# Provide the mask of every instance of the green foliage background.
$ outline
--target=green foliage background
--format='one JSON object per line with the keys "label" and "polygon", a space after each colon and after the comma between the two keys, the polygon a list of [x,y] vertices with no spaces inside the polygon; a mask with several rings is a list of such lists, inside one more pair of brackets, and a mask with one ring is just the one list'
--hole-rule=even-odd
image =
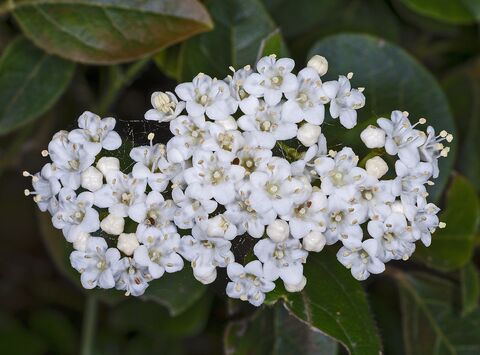
{"label": "green foliage background", "polygon": [[[480,0],[63,0],[1,0],[0,5],[0,212],[1,223],[0,352],[7,354],[225,354],[480,354],[479,206],[480,180],[480,143],[476,140],[480,132]],[[40,155],[55,130],[72,128],[81,111],[88,110],[118,118],[121,131],[138,145],[146,140],[145,133],[154,130],[160,139],[168,139],[168,125],[153,126],[141,121],[153,91],[173,89],[177,82],[190,80],[198,71],[223,78],[231,65],[237,68],[255,62],[259,54],[291,55],[301,68],[314,53],[326,56],[331,66],[326,80],[353,71],[353,85],[365,87],[367,104],[359,113],[359,125],[348,133],[334,122],[324,127],[330,144],[342,143],[350,145],[362,156],[365,152],[357,137],[361,129],[377,118],[397,109],[409,111],[413,118],[426,117],[431,125],[455,133],[451,154],[441,162],[441,174],[429,197],[443,208],[441,218],[448,226],[434,235],[431,248],[420,248],[408,263],[389,263],[386,272],[360,284],[336,261],[334,247],[315,255],[311,254],[304,270],[309,283],[302,293],[290,294],[279,285],[260,310],[225,298],[224,289],[227,277],[223,274],[208,288],[195,281],[188,270],[156,280],[141,299],[126,298],[119,292],[101,291],[84,292],[79,286],[78,274],[72,271],[67,258],[70,251],[62,236],[50,226],[48,216],[38,214],[33,202],[22,195],[30,183],[20,177],[23,170],[38,171],[45,161]]]}

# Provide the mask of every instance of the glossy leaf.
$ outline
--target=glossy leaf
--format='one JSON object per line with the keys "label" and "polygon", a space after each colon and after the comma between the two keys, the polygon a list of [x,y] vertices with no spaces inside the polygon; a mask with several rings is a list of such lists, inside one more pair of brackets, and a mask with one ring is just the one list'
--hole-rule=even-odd
{"label": "glossy leaf", "polygon": [[180,65],[179,72],[179,81],[185,81],[190,80],[201,71],[213,77],[224,78],[229,74],[229,65],[238,68],[255,63],[260,44],[264,38],[274,31],[276,27],[259,0],[234,0],[230,1],[218,0],[210,0],[205,3],[215,22],[214,30],[200,35],[182,44],[179,61]]}
{"label": "glossy leaf", "polygon": [[55,56],[48,54],[37,48],[26,39],[21,36],[9,44],[2,54],[0,61],[0,134],[5,134],[39,117],[49,109],[59,98],[65,90],[71,80],[74,69],[73,63],[64,60]]}
{"label": "glossy leaf", "polygon": [[81,0],[77,1],[63,0],[12,0],[12,12],[24,33],[39,46],[48,52],[79,62],[97,64],[105,64],[131,61],[159,51],[164,48],[194,35],[212,28],[212,23],[207,11],[198,0],[146,0],[142,1],[114,0]]}
{"label": "glossy leaf", "polygon": [[362,284],[353,278],[348,270],[337,261],[335,253],[331,247],[317,254],[311,253],[304,267],[304,274],[308,281],[304,290],[299,293],[289,293],[279,286],[269,296],[269,304],[279,299],[283,299],[287,309],[297,317],[311,326],[332,337],[344,345],[352,355],[369,354],[378,354],[382,348]]}
{"label": "glossy leaf", "polygon": [[[436,131],[444,129],[455,134],[455,128],[452,116],[446,98],[434,77],[409,55],[400,48],[381,39],[366,35],[354,34],[341,34],[326,38],[315,45],[310,52],[309,57],[318,54],[325,56],[329,62],[329,71],[325,76],[325,80],[336,79],[340,73],[344,75],[350,72],[355,73],[351,83],[355,87],[365,87],[366,106],[358,111],[359,117],[359,124],[355,129],[345,130],[339,125],[338,120],[324,126],[329,145],[344,144],[351,146],[362,158],[368,151],[358,138],[360,131],[367,121],[382,117],[390,117],[391,111],[396,110],[409,111],[412,122],[421,117],[427,118],[429,124],[435,127]],[[453,165],[456,144],[455,140],[450,144],[451,150],[449,156],[440,161],[440,177],[434,181],[436,185],[430,190],[430,199],[435,202],[439,199],[448,181],[449,175]]]}
{"label": "glossy leaf", "polygon": [[261,41],[257,56],[257,62],[261,57],[274,54],[280,57],[288,57],[289,55],[288,49],[283,39],[279,29],[277,29],[270,34]]}
{"label": "glossy leaf", "polygon": [[[245,355],[250,354],[260,354],[283,355],[295,354],[314,355],[335,355],[338,351],[338,347],[336,342],[332,339],[303,323],[292,315],[279,303],[272,307],[268,307],[258,310],[251,318],[238,321],[230,322],[226,328],[224,338],[225,354]],[[260,339],[258,334],[263,334]]]}
{"label": "glossy leaf", "polygon": [[446,223],[446,228],[436,230],[432,237],[432,245],[426,249],[423,245],[419,245],[414,255],[418,259],[424,262],[431,267],[444,271],[450,271],[461,268],[471,259],[473,253],[475,241],[475,234],[479,213],[479,203],[473,186],[464,178],[460,176],[456,176],[453,181],[447,195],[445,211],[440,214],[440,220]]}
{"label": "glossy leaf", "polygon": [[480,298],[480,276],[478,270],[473,262],[470,262],[461,269],[460,274],[461,278],[460,279],[461,283],[463,314],[468,314],[477,309],[478,309]]}
{"label": "glossy leaf", "polygon": [[465,3],[464,0],[402,0],[403,3],[410,9],[424,16],[432,18],[439,21],[451,24],[456,24],[460,25],[473,23],[475,19],[470,10]]}
{"label": "glossy leaf", "polygon": [[396,276],[401,289],[401,301],[403,316],[403,328],[405,332],[405,344],[406,354],[432,354],[436,355],[445,354],[455,355],[460,354],[478,354],[480,350],[480,339],[478,335],[478,327],[480,323],[480,310],[475,311],[466,316],[461,316],[456,306],[459,294],[456,285],[444,279],[424,274],[414,273],[409,275],[399,272]]}

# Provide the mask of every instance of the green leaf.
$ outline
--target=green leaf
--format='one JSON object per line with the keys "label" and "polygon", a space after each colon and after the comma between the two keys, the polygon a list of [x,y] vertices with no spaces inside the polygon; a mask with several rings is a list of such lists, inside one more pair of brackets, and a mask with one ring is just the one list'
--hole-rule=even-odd
{"label": "green leaf", "polygon": [[[338,351],[338,347],[336,342],[314,329],[312,329],[305,323],[300,321],[292,315],[278,302],[274,307],[266,307],[257,311],[249,318],[238,321],[230,322],[225,329],[224,344],[226,354],[245,355],[257,354],[286,355],[290,354],[319,355],[335,355]],[[260,340],[258,334],[263,334]]]}
{"label": "green leaf", "polygon": [[229,74],[229,65],[238,68],[249,64],[254,65],[262,40],[275,30],[275,25],[259,0],[234,0],[230,1],[218,0],[210,0],[205,3],[215,22],[215,30],[200,35],[183,43],[180,51],[179,66],[179,81],[190,80],[201,71],[213,77],[223,78]]}
{"label": "green leaf", "polygon": [[477,141],[478,132],[480,131],[480,83],[469,70],[462,70],[453,73],[446,77],[443,82],[444,89],[448,97],[455,117],[458,130],[458,134],[455,138],[459,144],[459,155],[462,158],[457,160],[457,167],[461,173],[475,185],[477,191],[480,195],[480,159],[477,158],[480,156],[480,146]]}
{"label": "green leaf", "polygon": [[463,0],[401,0],[409,9],[422,15],[443,22],[456,25],[464,25],[474,23],[475,19],[470,10],[466,5]]}
{"label": "green leaf", "polygon": [[478,22],[480,22],[480,2],[477,0],[461,0],[461,1],[465,6],[466,8],[470,10],[470,12],[477,21]]}
{"label": "green leaf", "polygon": [[478,325],[480,321],[480,310],[476,310],[467,316],[461,316],[456,308],[458,286],[444,279],[420,273],[406,274],[397,271],[396,275],[401,291],[401,305],[403,316],[403,327],[405,334],[405,348],[407,354],[449,354],[453,355],[464,354],[480,354],[480,339],[478,335]]}
{"label": "green leaf", "polygon": [[43,338],[26,329],[17,319],[10,316],[2,311],[0,314],[0,349],[2,349],[2,353],[11,354],[15,354],[20,352],[25,355],[36,355],[45,354],[48,349],[48,346]]}
{"label": "green leaf", "polygon": [[257,56],[257,61],[264,56],[268,56],[274,54],[280,57],[288,57],[289,55],[288,49],[282,37],[279,29],[277,29],[270,34],[261,41]]}
{"label": "green leaf", "polygon": [[[381,117],[390,117],[391,111],[396,110],[409,111],[412,122],[421,117],[427,118],[429,124],[435,127],[436,131],[445,129],[455,135],[455,126],[446,98],[434,77],[409,55],[400,48],[381,39],[366,35],[356,34],[341,34],[329,37],[315,44],[308,57],[318,54],[325,56],[329,62],[329,70],[324,80],[336,79],[339,74],[355,73],[352,82],[353,86],[365,87],[366,106],[358,111],[359,117],[359,123],[355,129],[349,130],[343,129],[336,120],[329,124],[322,126],[331,146],[338,144],[349,145],[362,157],[369,151],[358,138],[362,127],[369,119]],[[434,181],[436,185],[430,190],[430,200],[438,201],[447,183],[454,161],[456,141],[450,143],[451,151],[448,157],[440,160],[440,177]]]}
{"label": "green leaf", "polygon": [[450,271],[458,269],[466,265],[471,258],[473,253],[475,240],[475,233],[478,220],[479,208],[479,203],[473,186],[464,178],[456,175],[447,194],[446,207],[445,211],[440,215],[440,220],[446,223],[446,228],[437,230],[432,236],[432,242],[431,246],[427,248],[420,244],[415,253],[415,258],[420,260],[433,268],[444,271]]}
{"label": "green leaf", "polygon": [[5,134],[41,116],[46,111],[59,99],[71,80],[74,69],[74,64],[46,53],[32,45],[27,39],[20,37],[10,43],[3,53],[0,59],[0,102],[0,134]]}
{"label": "green leaf", "polygon": [[206,290],[206,287],[193,277],[193,273],[190,267],[186,266],[183,270],[172,274],[165,274],[161,279],[151,282],[143,297],[142,298],[156,302],[163,305],[168,308],[171,316],[177,316],[189,308],[193,304],[200,299]]}
{"label": "green leaf", "polygon": [[181,45],[176,45],[163,50],[154,56],[154,60],[156,64],[165,74],[174,79],[179,80],[179,57],[180,53]]}
{"label": "green leaf", "polygon": [[48,52],[79,62],[95,64],[107,64],[131,61],[159,51],[164,48],[194,35],[212,28],[212,23],[209,15],[201,3],[196,0],[147,0],[139,1],[117,0],[80,0],[76,1],[66,0],[12,0],[12,13],[24,33],[39,46]]}
{"label": "green leaf", "polygon": [[311,326],[332,337],[344,345],[352,355],[369,354],[379,354],[381,350],[381,344],[362,285],[351,276],[350,272],[337,261],[335,252],[330,248],[317,254],[311,253],[304,268],[304,274],[308,281],[304,290],[299,293],[289,293],[279,286],[270,294],[268,301],[272,303],[277,299],[283,299],[287,309],[297,317]]}
{"label": "green leaf", "polygon": [[480,296],[480,277],[477,268],[473,262],[470,262],[462,268],[460,272],[460,276],[462,296],[463,314],[466,315],[478,309]]}

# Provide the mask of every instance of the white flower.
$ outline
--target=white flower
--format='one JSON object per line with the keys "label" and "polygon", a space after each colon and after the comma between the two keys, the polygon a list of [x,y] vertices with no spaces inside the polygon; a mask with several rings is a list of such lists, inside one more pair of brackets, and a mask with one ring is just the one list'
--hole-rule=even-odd
{"label": "white flower", "polygon": [[322,232],[326,229],[326,219],[327,217],[325,213],[327,209],[327,199],[324,193],[320,191],[314,191],[309,197],[308,199],[298,204],[294,204],[288,214],[282,215],[282,219],[289,221],[290,231],[292,237],[297,239],[305,237],[310,232],[314,230]]}
{"label": "white flower", "polygon": [[85,252],[86,250],[87,243],[90,238],[91,237],[89,233],[82,232],[78,234],[76,239],[73,241],[73,245],[74,249],[78,251]]}
{"label": "white flower", "polygon": [[116,289],[126,291],[125,294],[127,296],[131,295],[137,297],[143,295],[148,286],[148,282],[152,280],[152,276],[148,274],[148,270],[146,268],[139,265],[132,258],[128,257],[125,257],[120,260],[118,270],[116,274],[117,281],[116,285]]}
{"label": "white flower", "polygon": [[186,259],[191,262],[195,278],[199,281],[205,284],[212,283],[215,279],[217,274],[216,267],[225,267],[230,263],[234,261],[234,256],[230,249],[231,247],[231,243],[223,238],[209,238],[203,230],[197,226],[192,227],[192,236],[189,235],[182,237],[181,241],[180,250],[181,255]]}
{"label": "white flower", "polygon": [[370,125],[362,131],[360,135],[360,137],[363,142],[367,147],[371,149],[376,148],[380,148],[384,146],[385,145],[386,137],[385,131],[382,130],[382,129],[372,125]]}
{"label": "white flower", "polygon": [[422,161],[428,162],[432,164],[432,172],[433,178],[437,178],[439,174],[438,162],[438,158],[442,156],[445,157],[449,154],[450,148],[443,145],[443,141],[451,142],[453,140],[453,136],[445,131],[441,131],[439,135],[435,136],[435,132],[433,127],[429,126],[427,129],[427,136],[425,142],[419,148],[420,157]]}
{"label": "white flower", "polygon": [[256,109],[258,105],[258,101],[257,97],[249,94],[244,88],[245,81],[248,77],[253,72],[249,66],[245,67],[245,68],[235,71],[232,77],[226,78],[229,85],[231,95],[238,103],[240,110],[246,114],[252,114]]}
{"label": "white flower", "polygon": [[385,149],[388,154],[393,155],[398,155],[401,160],[409,167],[414,167],[420,160],[419,148],[425,141],[425,134],[422,132],[413,128],[405,113],[398,111],[393,111],[391,115],[391,119],[381,118],[377,120],[378,125],[385,131],[386,135]]}
{"label": "white flower", "polygon": [[310,231],[302,240],[303,248],[308,251],[315,252],[320,252],[324,247],[326,243],[326,239],[325,237],[321,232],[317,231]]}
{"label": "white flower", "polygon": [[376,219],[380,215],[388,215],[391,209],[390,207],[394,201],[395,197],[392,192],[395,188],[395,182],[391,180],[378,181],[374,176],[367,176],[358,186],[359,195],[353,202],[362,204],[368,208],[368,214],[371,219]]}
{"label": "white flower", "polygon": [[110,172],[119,171],[120,169],[120,163],[118,159],[119,158],[111,157],[101,157],[98,161],[96,165],[96,168],[105,176],[109,174]]}
{"label": "white flower", "polygon": [[101,208],[108,208],[109,212],[121,217],[127,217],[132,206],[145,200],[146,180],[135,179],[131,174],[127,175],[119,171],[109,173],[106,177],[106,182],[108,183],[94,193],[95,199],[95,205]]}
{"label": "white flower", "polygon": [[268,105],[275,105],[279,103],[282,97],[282,94],[296,90],[298,84],[296,76],[291,73],[295,64],[293,60],[289,58],[282,58],[278,60],[273,56],[263,57],[258,61],[256,66],[258,73],[253,73],[248,76],[245,81],[244,86],[245,91],[250,94],[257,97],[263,96]]}
{"label": "white flower", "polygon": [[386,221],[373,220],[368,223],[368,231],[371,236],[379,241],[379,248],[377,256],[384,262],[394,259],[397,260],[406,260],[411,256],[415,249],[415,239],[412,233],[412,229],[407,226],[407,222],[404,215],[396,213],[393,213],[384,220]]}
{"label": "white flower", "polygon": [[385,175],[388,171],[388,166],[386,162],[380,157],[379,156],[375,156],[375,157],[368,159],[365,165],[366,170],[368,174],[373,176],[378,179]]}
{"label": "white flower", "polygon": [[106,233],[112,235],[119,235],[124,231],[125,221],[123,217],[118,216],[114,214],[110,214],[102,220],[100,224],[101,229]]}
{"label": "white flower", "polygon": [[184,264],[183,260],[177,252],[180,247],[180,237],[176,229],[172,224],[166,228],[158,229],[152,228],[142,239],[143,244],[135,250],[134,258],[137,264],[148,269],[148,273],[155,279],[162,277],[164,272],[171,273],[179,271],[183,268]]}
{"label": "white flower", "polygon": [[135,250],[139,247],[139,243],[137,237],[135,233],[121,233],[118,238],[117,245],[117,249],[123,252],[125,255],[130,256],[134,253]]}
{"label": "white flower", "polygon": [[99,116],[91,112],[85,111],[78,119],[78,123],[79,129],[74,129],[68,134],[68,138],[71,142],[82,145],[87,152],[92,155],[96,155],[100,152],[102,148],[108,150],[117,150],[121,145],[122,141],[118,133],[114,131],[116,120],[111,117],[101,119]]}
{"label": "white flower", "polygon": [[264,265],[264,276],[269,280],[274,281],[279,278],[287,284],[294,285],[298,284],[302,281],[303,273],[303,263],[305,263],[308,255],[308,252],[302,249],[302,245],[300,241],[295,239],[288,239],[284,242],[278,243],[273,242],[270,238],[266,238],[257,242],[254,248],[254,253]]}
{"label": "white flower", "polygon": [[205,141],[209,136],[208,126],[204,116],[190,117],[192,116],[180,116],[170,122],[170,131],[176,136],[169,140],[166,147],[168,160],[173,163],[177,163],[182,162],[190,158],[195,151],[202,147]]}
{"label": "white flower", "polygon": [[168,122],[177,117],[182,112],[185,107],[185,103],[181,101],[179,102],[175,95],[173,93],[166,91],[168,92],[154,92],[151,96],[151,103],[154,108],[149,110],[145,113],[145,120],[151,120],[161,122]]}
{"label": "white flower", "polygon": [[228,276],[232,282],[227,283],[226,291],[227,295],[232,298],[240,299],[243,301],[247,301],[253,305],[258,307],[264,302],[265,294],[271,291],[275,288],[275,283],[265,278],[263,267],[260,261],[256,260],[250,262],[244,267],[237,263],[232,263],[227,266],[227,272]]}
{"label": "white flower", "polygon": [[201,200],[213,198],[219,203],[225,205],[231,202],[235,199],[235,183],[239,181],[244,177],[245,169],[240,166],[231,164],[231,156],[221,151],[214,153],[200,150],[195,152],[192,161],[192,168],[185,170],[184,175],[185,180],[188,185],[193,187],[191,189],[193,195],[191,197]]}
{"label": "white flower", "polygon": [[207,138],[202,146],[203,149],[213,151],[218,151],[222,150],[233,155],[235,153],[244,146],[245,140],[241,133],[237,129],[231,130],[226,130],[222,125],[212,122],[208,125],[210,134],[208,139]]}
{"label": "white flower", "polygon": [[200,73],[195,77],[191,83],[184,83],[180,84],[176,87],[175,92],[180,98],[186,102],[186,109],[189,115],[197,117],[206,114],[211,120],[221,120],[227,118],[237,110],[237,102],[231,97],[228,85],[224,82],[215,78],[213,80],[210,76]]}
{"label": "white flower", "polygon": [[75,241],[77,237],[81,232],[90,233],[97,231],[100,225],[98,212],[93,207],[94,197],[92,193],[88,192],[83,192],[78,195],[71,188],[64,188],[59,192],[58,203],[58,209],[52,218],[52,222],[55,228],[61,229],[67,241],[71,242]]}
{"label": "white flower", "polygon": [[289,238],[290,232],[289,224],[284,220],[280,219],[276,219],[276,220],[269,224],[266,230],[266,232],[268,236],[273,242],[278,243],[283,242]]}
{"label": "white flower", "polygon": [[339,76],[338,81],[332,81],[326,82],[321,86],[327,96],[331,99],[330,104],[330,115],[334,118],[340,118],[340,122],[345,128],[350,129],[356,125],[357,121],[357,114],[356,110],[362,108],[365,104],[365,97],[359,89],[352,89],[349,79],[344,76]]}
{"label": "white flower", "polygon": [[326,58],[322,56],[318,55],[315,55],[308,61],[307,66],[316,70],[319,75],[322,76],[328,71],[328,62]]}
{"label": "white flower", "polygon": [[95,156],[86,151],[81,145],[69,141],[68,136],[68,132],[64,131],[58,131],[53,137],[48,146],[48,152],[53,163],[52,165],[52,169],[60,180],[63,186],[71,188],[75,190],[80,187],[81,179],[81,173],[94,163],[95,159]]}
{"label": "white flower", "polygon": [[266,149],[257,147],[248,146],[244,146],[241,150],[237,152],[236,157],[232,162],[233,163],[242,166],[245,170],[245,174],[246,176],[260,168],[262,168],[265,166],[272,156],[272,152],[270,149]]}
{"label": "white flower", "polygon": [[216,201],[208,199],[203,199],[199,200],[191,197],[192,195],[191,191],[193,187],[188,186],[185,191],[177,187],[172,190],[172,198],[177,207],[174,216],[174,222],[179,228],[186,229],[191,229],[196,222],[200,224],[204,222],[208,219],[208,215],[216,210],[218,205]]}
{"label": "white flower", "polygon": [[267,106],[264,101],[260,101],[257,111],[250,115],[244,115],[238,119],[238,124],[241,129],[246,131],[245,136],[249,145],[270,149],[274,147],[277,140],[287,140],[295,137],[297,133],[297,124],[281,120],[281,105],[273,106]]}
{"label": "white flower", "polygon": [[209,238],[217,237],[227,239],[225,240],[230,240],[234,239],[237,235],[237,229],[234,223],[232,223],[224,214],[220,214],[211,218],[206,221],[206,233]]}
{"label": "white flower", "polygon": [[87,242],[85,251],[73,251],[70,256],[71,263],[74,268],[81,273],[81,281],[83,288],[90,289],[97,287],[107,289],[115,287],[115,280],[114,276],[119,266],[120,254],[116,248],[108,248],[105,239],[98,237],[90,237]]}
{"label": "white flower", "polygon": [[92,166],[89,166],[81,175],[81,187],[92,192],[99,190],[103,185],[103,174],[96,168]]}
{"label": "white flower", "polygon": [[344,246],[337,252],[337,259],[346,267],[351,270],[352,276],[356,279],[360,281],[367,279],[372,274],[377,274],[382,273],[385,269],[385,265],[378,257],[379,242],[374,239],[368,239],[362,243],[360,248],[356,249],[350,249]]}
{"label": "white flower", "polygon": [[146,179],[150,187],[154,190],[160,192],[165,190],[169,182],[168,176],[165,175],[161,170],[162,167],[168,166],[168,162],[166,160],[166,152],[164,144],[149,144],[151,145],[132,148],[129,155],[136,163],[132,169],[132,177],[139,179]]}
{"label": "white flower", "polygon": [[440,221],[437,215],[440,210],[435,204],[431,203],[427,203],[421,202],[413,218],[412,223],[413,232],[416,240],[421,240],[424,245],[428,247],[431,243],[431,234],[435,232],[436,228],[442,228],[446,225]]}
{"label": "white flower", "polygon": [[317,144],[318,141],[321,134],[321,127],[317,125],[315,125],[308,123],[304,123],[298,130],[297,134],[297,138],[304,146],[309,147],[313,146],[313,145]]}
{"label": "white flower", "polygon": [[[40,172],[32,176],[32,183],[33,191],[26,191],[26,194],[30,195],[34,195],[33,199],[37,204],[39,208],[42,212],[49,211],[53,215],[56,211],[58,207],[58,203],[56,196],[61,189],[61,185],[55,175],[55,173],[52,169],[52,164],[49,163],[44,165]],[[24,175],[31,176],[27,171]]]}
{"label": "white flower", "polygon": [[147,229],[151,227],[160,228],[165,227],[173,221],[174,215],[176,209],[172,200],[164,200],[162,194],[156,191],[150,191],[145,200],[140,200],[129,208],[129,216],[133,221],[138,222],[137,233],[140,237]]}
{"label": "white flower", "polygon": [[288,100],[282,104],[282,119],[291,122],[297,123],[303,121],[305,121],[313,125],[320,125],[323,123],[325,111],[324,104],[329,101],[322,89],[322,83],[318,74],[313,68],[304,68],[299,72],[297,77],[299,85],[295,91],[287,92],[285,95]]}

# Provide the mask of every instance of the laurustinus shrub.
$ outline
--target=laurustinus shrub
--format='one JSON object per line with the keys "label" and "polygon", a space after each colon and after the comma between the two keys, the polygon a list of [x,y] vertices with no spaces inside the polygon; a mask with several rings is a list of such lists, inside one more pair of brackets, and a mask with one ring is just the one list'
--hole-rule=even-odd
{"label": "laurustinus shrub", "polygon": [[[349,130],[357,124],[357,111],[365,105],[364,89],[351,87],[352,72],[335,80],[322,82],[321,77],[328,70],[328,63],[324,57],[315,56],[295,75],[293,59],[270,56],[258,60],[255,71],[249,66],[236,70],[223,81],[200,73],[191,82],[179,84],[173,92],[155,92],[151,99],[153,108],[145,112],[145,119],[160,122],[169,122],[172,139],[158,144],[153,133],[148,134],[149,145],[133,147],[130,152],[131,168],[125,171],[113,153],[122,146],[122,138],[115,131],[115,118],[102,118],[88,111],[79,116],[77,130],[56,132],[43,154],[52,160],[32,176],[33,191],[25,190],[26,195],[32,195],[40,210],[51,213],[53,226],[61,230],[74,249],[70,256],[71,266],[79,271],[83,288],[123,289],[127,295],[141,296],[152,281],[183,269],[185,261],[191,262],[194,278],[207,285],[216,279],[218,268],[226,268],[230,281],[226,286],[227,295],[259,306],[280,279],[288,292],[300,292],[308,281],[303,275],[303,264],[308,262],[308,254],[322,252],[325,246],[341,243],[336,257],[359,281],[384,271],[387,261],[409,259],[418,241],[429,247],[434,230],[445,226],[437,217],[439,208],[428,201],[426,188],[439,173],[437,159],[450,151],[443,143],[452,141],[452,136],[443,130],[437,136],[430,125],[425,132],[417,128],[427,121],[422,118],[412,125],[407,112],[393,111],[390,118],[378,118],[376,126],[368,126],[358,137],[372,152],[361,159],[347,146],[330,149],[321,128],[327,107],[332,118]],[[235,260],[232,248],[239,236],[255,239],[253,250],[247,252],[251,261],[243,265]]]}

